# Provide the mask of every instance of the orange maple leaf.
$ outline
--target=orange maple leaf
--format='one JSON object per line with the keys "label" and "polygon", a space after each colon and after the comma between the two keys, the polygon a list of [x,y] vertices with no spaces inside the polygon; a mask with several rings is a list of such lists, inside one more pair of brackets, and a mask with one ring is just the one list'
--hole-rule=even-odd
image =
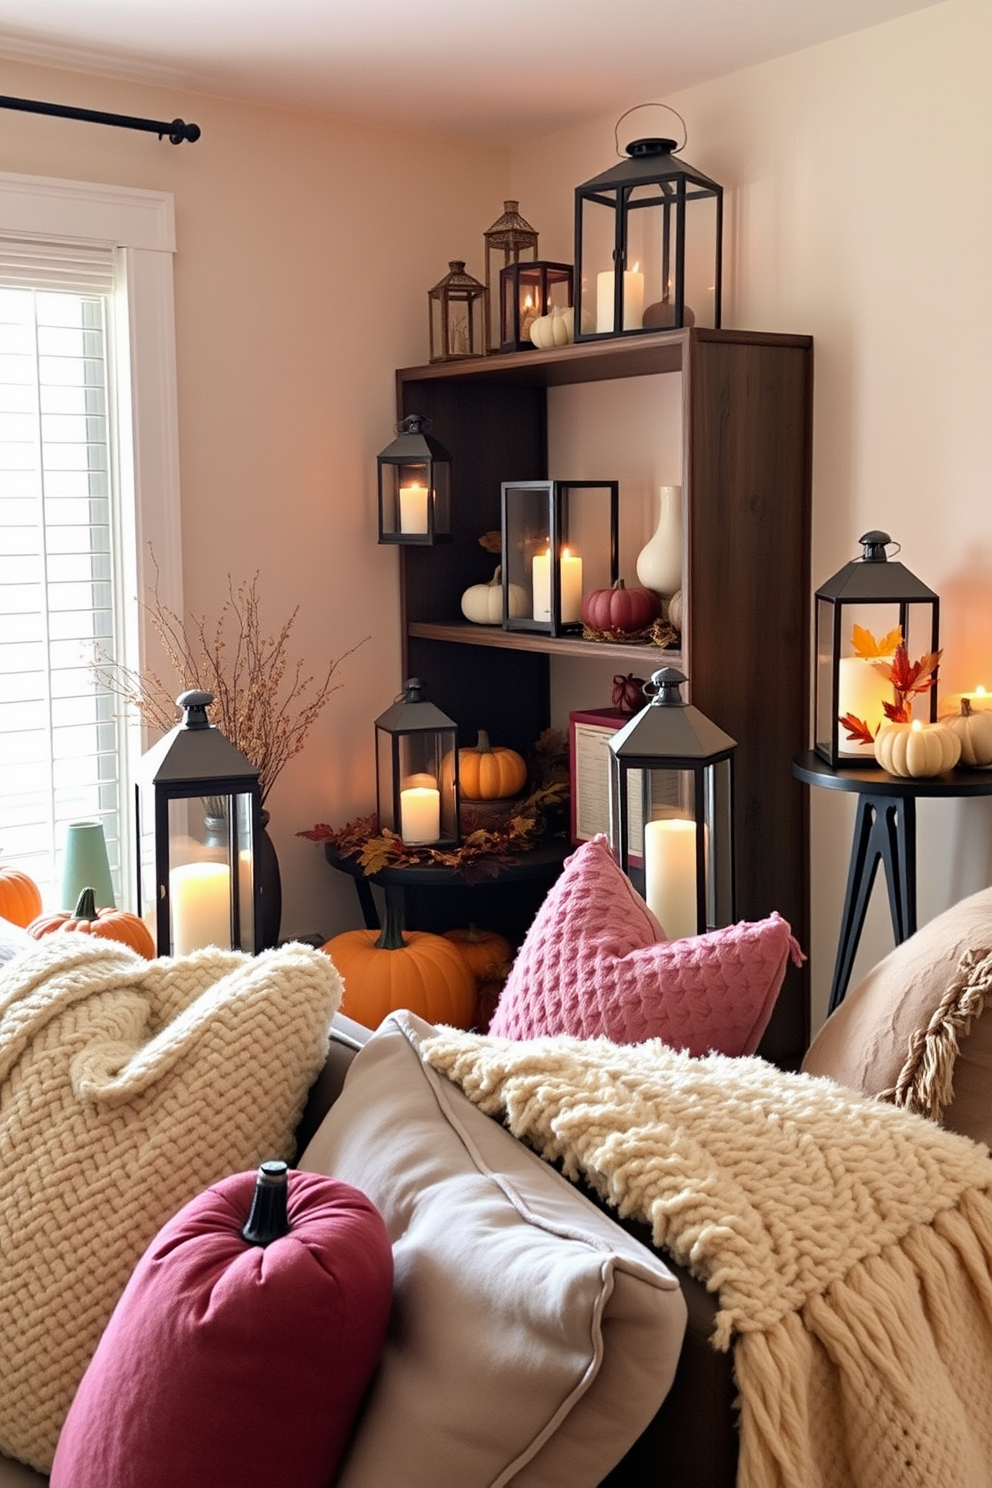
{"label": "orange maple leaf", "polygon": [[901,626],[895,627],[878,642],[871,631],[855,623],[852,630],[852,639],[855,655],[866,660],[874,660],[880,657],[890,657],[903,642]]}

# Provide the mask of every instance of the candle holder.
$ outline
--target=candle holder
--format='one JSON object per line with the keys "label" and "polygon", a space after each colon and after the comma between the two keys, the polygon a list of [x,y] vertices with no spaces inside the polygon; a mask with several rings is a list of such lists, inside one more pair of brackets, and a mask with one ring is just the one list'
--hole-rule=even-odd
{"label": "candle holder", "polygon": [[427,699],[424,682],[412,677],[390,707],[375,722],[377,807],[379,829],[394,832],[407,845],[453,848],[460,844],[457,728],[453,721]]}
{"label": "candle holder", "polygon": [[[722,222],[723,187],[673,153],[680,148],[672,138],[638,138],[626,145],[627,159],[578,186],[575,191],[576,341],[696,325],[718,328],[721,322]],[[619,125],[633,109],[618,119],[614,136],[619,155]]]}
{"label": "candle holder", "polygon": [[536,260],[531,263],[516,262],[502,269],[499,278],[500,332],[499,350],[505,352],[535,348],[530,333],[533,322],[556,307],[563,310],[572,305],[573,273],[571,265]]}
{"label": "candle holder", "polygon": [[430,335],[429,354],[431,363],[463,359],[486,354],[486,320],[488,312],[488,297],[486,287],[465,271],[465,261],[450,261],[448,274],[429,290]]}
{"label": "candle holder", "polygon": [[485,347],[488,352],[500,347],[501,331],[496,306],[501,303],[501,273],[503,269],[521,262],[536,261],[538,248],[538,232],[519,214],[517,200],[505,200],[503,213],[484,234],[486,286],[485,327]]}
{"label": "candle holder", "polygon": [[618,529],[619,485],[617,481],[529,481],[503,483],[501,490],[501,541],[504,629],[537,631],[555,636],[582,631],[582,596],[595,589],[612,587],[618,576]]}
{"label": "candle holder", "polygon": [[[846,739],[841,718],[852,714],[874,733],[885,716],[882,701],[895,702],[893,688],[872,661],[891,663],[896,646],[903,643],[912,657],[939,650],[939,600],[936,593],[886,552],[893,540],[883,531],[873,530],[861,536],[862,553],[821,585],[815,595],[814,744],[816,754],[832,767],[855,761],[875,767],[873,744]],[[937,718],[937,688],[929,691],[928,715],[931,722]]]}
{"label": "candle holder", "polygon": [[432,545],[451,539],[451,465],[449,452],[430,435],[431,419],[412,413],[397,426],[397,436],[377,457],[379,544]]}
{"label": "candle holder", "polygon": [[138,825],[137,888],[141,916],[154,930],[158,955],[180,955],[210,945],[256,953],[262,949],[260,881],[257,872],[262,835],[259,771],[207,718],[207,709],[214,699],[211,693],[191,690],[176,699],[184,718],[142,757],[136,787],[136,818]]}
{"label": "candle holder", "polygon": [[667,666],[655,672],[643,690],[651,702],[607,740],[610,757],[610,843],[618,863],[656,915],[669,939],[683,938],[735,922],[733,759],[737,742],[681,697],[685,674]]}

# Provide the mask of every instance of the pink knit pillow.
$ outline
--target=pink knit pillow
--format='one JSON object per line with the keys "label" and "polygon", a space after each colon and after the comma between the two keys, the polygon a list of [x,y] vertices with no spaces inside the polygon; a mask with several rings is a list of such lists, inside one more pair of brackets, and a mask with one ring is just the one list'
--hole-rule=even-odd
{"label": "pink knit pillow", "polygon": [[776,913],[759,922],[745,922],[683,940],[666,941],[661,927],[616,864],[603,837],[585,843],[568,859],[532,924],[512,968],[489,1029],[491,1036],[521,1039],[561,1034],[585,1038],[604,1036],[620,1044],[656,1038],[699,1057],[712,1051],[734,1057],[755,1052],[781,987],[790,953],[798,965],[803,958],[786,922]]}

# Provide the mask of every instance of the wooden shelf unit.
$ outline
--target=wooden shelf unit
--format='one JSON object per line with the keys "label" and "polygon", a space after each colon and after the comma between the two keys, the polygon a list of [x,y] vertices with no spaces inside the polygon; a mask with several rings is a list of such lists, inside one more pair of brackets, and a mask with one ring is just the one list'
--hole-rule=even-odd
{"label": "wooden shelf unit", "polygon": [[[400,547],[405,674],[424,677],[432,699],[458,723],[468,744],[481,726],[495,740],[526,752],[550,720],[550,662],[556,656],[604,659],[641,674],[657,665],[679,664],[689,677],[689,699],[738,741],[736,760],[737,914],[754,920],[778,909],[806,950],[809,930],[809,843],[806,791],[791,773],[791,761],[808,743],[812,402],[812,339],[806,336],[690,329],[404,369],[397,373],[398,417],[423,413],[452,457],[452,541],[431,547]],[[547,388],[681,372],[683,527],[684,531],[682,654],[469,625],[461,618],[460,595],[469,584],[489,580],[497,560],[477,543],[481,532],[499,529],[501,482],[547,478]],[[791,967],[761,1052],[785,1066],[798,1064],[809,1038],[808,975]]]}

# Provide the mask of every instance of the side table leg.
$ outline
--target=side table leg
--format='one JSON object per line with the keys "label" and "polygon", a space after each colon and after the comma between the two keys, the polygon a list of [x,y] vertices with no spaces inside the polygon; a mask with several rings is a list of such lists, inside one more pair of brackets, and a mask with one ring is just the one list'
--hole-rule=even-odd
{"label": "side table leg", "polygon": [[870,796],[859,796],[845,900],[828,1010],[831,1014],[843,999],[846,993],[879,861],[884,849],[884,828],[880,835],[876,829],[879,825],[879,802]]}
{"label": "side table leg", "polygon": [[882,855],[887,879],[890,914],[895,944],[900,944],[917,930],[916,839],[916,801],[914,796],[907,796],[897,801],[889,801],[885,806],[886,830]]}

